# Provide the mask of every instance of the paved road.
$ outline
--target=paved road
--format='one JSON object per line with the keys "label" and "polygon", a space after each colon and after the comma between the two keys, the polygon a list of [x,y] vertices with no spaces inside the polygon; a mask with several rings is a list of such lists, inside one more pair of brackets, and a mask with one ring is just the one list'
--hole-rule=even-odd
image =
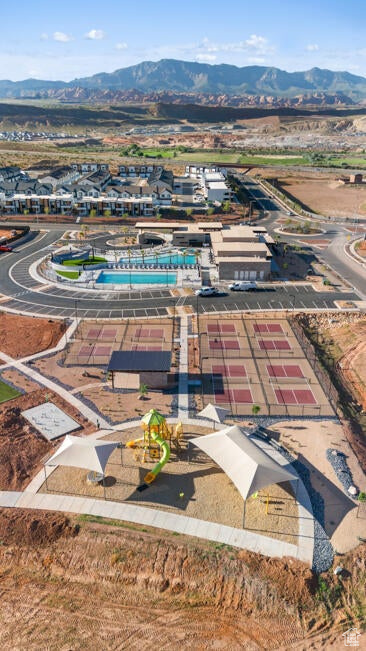
{"label": "paved road", "polygon": [[158,316],[167,314],[167,308],[176,305],[192,305],[195,311],[206,312],[241,310],[290,309],[334,309],[336,300],[357,300],[357,295],[352,292],[343,293],[315,292],[311,286],[299,286],[269,287],[254,293],[233,293],[218,297],[198,299],[194,296],[180,297],[172,297],[168,289],[146,291],[118,292],[105,291],[91,292],[66,289],[61,285],[41,286],[31,277],[28,266],[52,249],[52,246],[60,235],[55,231],[47,233],[33,234],[34,239],[26,244],[18,246],[12,253],[0,255],[0,293],[10,298],[0,303],[1,307],[44,316],[65,318],[75,316],[91,318],[109,318]]}
{"label": "paved road", "polygon": [[[324,233],[306,237],[307,246],[312,247],[311,239],[323,238],[327,239],[331,242],[328,247],[324,249],[320,253],[318,249],[314,249],[315,256],[322,260],[331,267],[358,292],[361,298],[366,300],[366,271],[358,264],[347,257],[344,251],[344,246],[348,240],[350,233],[345,227],[337,223],[329,223],[329,220],[319,221],[319,227],[325,231]],[[274,199],[270,197],[262,187],[252,178],[247,175],[241,174],[240,179],[251,197],[256,200],[258,207],[269,213],[260,223],[264,225],[273,236],[274,229],[278,227],[278,223],[273,227],[274,222],[281,216],[287,217],[286,212]],[[304,237],[300,235],[292,236],[281,234],[281,240],[290,242],[300,240],[303,247]]]}

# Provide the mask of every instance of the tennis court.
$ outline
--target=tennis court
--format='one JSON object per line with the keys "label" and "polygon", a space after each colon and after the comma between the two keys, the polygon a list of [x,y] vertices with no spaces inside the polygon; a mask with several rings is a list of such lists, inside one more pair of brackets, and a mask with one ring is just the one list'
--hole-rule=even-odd
{"label": "tennis court", "polygon": [[220,319],[202,314],[199,320],[198,335],[202,402],[204,406],[213,401],[229,409],[234,416],[251,416],[253,405],[259,406],[261,415],[288,416],[305,416],[334,415],[323,388],[320,384],[295,335],[288,320],[282,317],[269,319],[245,314],[226,314]]}
{"label": "tennis court", "polygon": [[161,345],[153,344],[134,344],[131,346],[131,350],[136,351],[162,351],[162,347]]}
{"label": "tennis court", "polygon": [[217,392],[215,388],[215,403],[221,405],[225,404],[229,405],[238,404],[248,404],[252,405],[254,401],[253,400],[252,394],[250,389],[244,389],[240,388],[234,389],[230,389],[224,388],[222,391],[218,389]]}
{"label": "tennis court", "polygon": [[134,320],[130,321],[126,319],[111,323],[106,321],[97,322],[81,321],[73,337],[65,348],[64,357],[65,366],[106,366],[113,351],[126,350],[158,351],[174,349],[174,338],[179,334],[178,330],[172,335],[175,327],[172,319],[167,317],[155,320],[153,324],[146,319],[138,321]]}
{"label": "tennis court", "polygon": [[247,374],[245,366],[241,364],[237,365],[218,365],[214,364],[216,365],[212,365],[212,375],[222,375],[226,377],[247,378]]}
{"label": "tennis court", "polygon": [[295,405],[316,405],[317,403],[313,393],[310,389],[288,389],[278,388],[274,390],[277,400],[278,404]]}
{"label": "tennis court", "polygon": [[253,326],[254,332],[260,334],[285,334],[281,324],[275,323],[255,323]]}
{"label": "tennis court", "polygon": [[284,339],[282,340],[263,339],[259,339],[258,342],[259,348],[262,350],[291,350],[291,346],[288,340]]}
{"label": "tennis court", "polygon": [[164,337],[164,329],[162,328],[146,328],[140,327],[135,330],[135,337],[139,339],[163,339]]}
{"label": "tennis court", "polygon": [[266,366],[268,374],[270,378],[300,378],[305,379],[305,377],[300,366],[298,365],[290,365],[278,364],[274,365],[270,364]]}
{"label": "tennis court", "polygon": [[209,338],[209,350],[240,350],[240,346],[239,342],[237,338],[227,339],[217,339]]}
{"label": "tennis court", "polygon": [[207,326],[207,330],[208,334],[237,334],[236,328],[234,323],[208,323]]}

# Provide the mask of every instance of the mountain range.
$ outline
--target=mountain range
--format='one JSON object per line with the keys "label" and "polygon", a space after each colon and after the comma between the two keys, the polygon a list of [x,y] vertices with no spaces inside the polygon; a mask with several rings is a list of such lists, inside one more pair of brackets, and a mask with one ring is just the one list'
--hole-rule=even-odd
{"label": "mountain range", "polygon": [[101,73],[88,77],[78,78],[69,82],[32,79],[15,82],[7,80],[0,81],[0,98],[56,97],[62,92],[66,93],[69,100],[76,96],[98,95],[118,93],[134,90],[142,94],[170,92],[174,94],[207,94],[235,96],[268,96],[280,98],[293,98],[299,95],[313,96],[317,94],[338,95],[355,102],[366,100],[366,78],[343,71],[334,71],[317,68],[304,71],[290,73],[274,67],[254,66],[239,67],[226,64],[215,65],[169,59],[165,59],[155,62],[147,61],[109,73]]}

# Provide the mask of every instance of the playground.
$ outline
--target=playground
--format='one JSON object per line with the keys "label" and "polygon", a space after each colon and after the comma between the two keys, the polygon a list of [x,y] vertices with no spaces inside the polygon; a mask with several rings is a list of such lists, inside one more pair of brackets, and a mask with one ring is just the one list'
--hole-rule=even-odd
{"label": "playground", "polygon": [[[254,411],[263,415],[286,416],[331,416],[333,412],[326,396],[301,348],[287,319],[283,318],[234,315],[217,316],[200,315],[197,329],[198,347],[195,372],[200,372],[202,383],[201,395],[197,399],[197,406],[203,407],[211,402],[226,408],[235,416],[250,416]],[[196,375],[191,367],[191,378]]]}
{"label": "playground", "polygon": [[[123,445],[112,450],[105,468],[104,481],[97,476],[95,481],[85,469],[58,465],[42,485],[41,492],[69,494],[129,503],[158,509],[237,528],[243,528],[243,498],[226,473],[206,454],[187,441],[211,433],[212,429],[195,425],[167,424],[165,418],[155,410],[150,410],[141,420],[141,426],[114,432],[104,437],[100,441],[118,443]],[[298,509],[293,490],[289,482],[274,484],[258,491],[246,500],[245,519],[245,528],[296,545],[298,532]]]}

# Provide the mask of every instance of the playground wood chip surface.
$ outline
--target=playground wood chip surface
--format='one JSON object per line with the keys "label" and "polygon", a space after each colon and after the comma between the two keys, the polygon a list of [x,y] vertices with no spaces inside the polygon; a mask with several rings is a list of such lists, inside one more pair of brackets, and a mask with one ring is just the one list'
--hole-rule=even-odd
{"label": "playground wood chip surface", "polygon": [[[156,508],[226,525],[241,528],[243,521],[243,501],[239,493],[227,476],[211,459],[195,448],[191,446],[189,461],[184,439],[212,432],[209,428],[185,426],[181,453],[177,453],[173,442],[171,448],[171,458],[152,484],[142,492],[137,491],[137,487],[142,484],[146,475],[153,467],[159,459],[146,456],[146,462],[142,461],[143,455],[140,449],[124,448],[122,452],[122,466],[120,450],[115,450],[110,457],[106,470],[106,495],[107,499]],[[247,500],[246,528],[258,531],[264,535],[295,544],[298,530],[297,506],[287,484],[270,486],[269,495],[268,515],[266,512],[267,491],[260,492],[257,498]],[[55,492],[93,497],[103,499],[104,494],[102,485],[90,485],[86,480],[87,472],[76,468],[58,467],[50,476],[47,481],[48,492]],[[142,431],[138,426],[122,432],[115,431],[104,439],[125,442],[142,436]],[[40,490],[46,492],[45,482]]]}

